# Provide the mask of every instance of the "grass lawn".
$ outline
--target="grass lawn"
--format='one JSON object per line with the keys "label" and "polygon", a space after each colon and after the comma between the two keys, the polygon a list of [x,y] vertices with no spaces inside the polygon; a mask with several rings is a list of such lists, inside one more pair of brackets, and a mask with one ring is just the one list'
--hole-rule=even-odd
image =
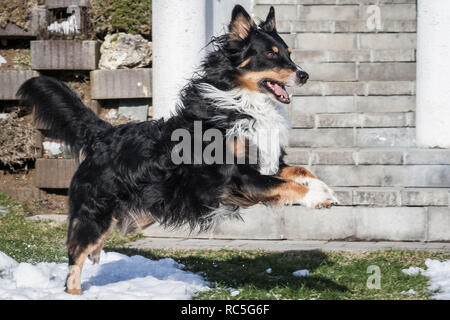
{"label": "grass lawn", "polygon": [[[448,253],[440,252],[395,250],[368,252],[339,252],[305,251],[278,252],[256,251],[222,250],[217,251],[203,250],[188,251],[184,250],[135,250],[122,247],[126,242],[138,239],[141,235],[123,235],[116,231],[107,240],[105,250],[119,252],[129,255],[140,255],[153,259],[159,259],[169,257],[185,265],[185,269],[202,275],[211,285],[212,289],[199,294],[195,299],[429,299],[431,294],[427,289],[427,278],[423,276],[409,276],[400,271],[411,266],[424,267],[424,261],[428,258],[443,260],[449,258]],[[7,209],[8,214],[0,214],[0,250],[20,262],[29,262],[34,263],[44,261],[65,262],[67,259],[65,247],[66,225],[53,222],[33,221],[24,218],[32,214],[26,207],[0,194],[0,205]],[[371,264],[380,267],[380,289],[369,289],[366,283],[371,274],[366,271]],[[308,269],[310,273],[309,277],[296,277],[291,274],[299,269]],[[412,288],[415,293],[404,294]],[[269,268],[273,269],[271,273],[265,272]]]}

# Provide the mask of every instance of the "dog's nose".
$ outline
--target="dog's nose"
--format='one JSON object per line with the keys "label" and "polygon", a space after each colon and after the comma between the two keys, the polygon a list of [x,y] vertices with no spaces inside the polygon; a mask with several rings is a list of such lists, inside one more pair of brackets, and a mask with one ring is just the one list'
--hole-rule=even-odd
{"label": "dog's nose", "polygon": [[309,78],[309,76],[305,71],[299,70],[298,72],[297,70],[297,74],[296,72],[298,78],[300,82],[300,84],[305,84]]}

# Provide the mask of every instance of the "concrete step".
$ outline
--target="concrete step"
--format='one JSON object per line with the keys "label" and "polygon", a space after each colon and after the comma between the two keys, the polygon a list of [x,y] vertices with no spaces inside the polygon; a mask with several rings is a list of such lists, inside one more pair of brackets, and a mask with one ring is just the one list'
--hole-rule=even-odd
{"label": "concrete step", "polygon": [[342,96],[294,96],[290,105],[291,115],[301,114],[324,113],[378,113],[401,112],[410,112],[415,110],[416,101],[416,97],[407,95],[381,96],[366,96],[344,95]]}
{"label": "concrete step", "polygon": [[348,239],[357,240],[424,241],[450,241],[450,207],[365,207],[346,206],[334,207],[330,209],[314,210],[299,206],[288,206],[277,209],[270,208],[260,205],[252,207],[242,210],[243,221],[235,220],[225,220],[219,223],[216,227],[205,233],[191,232],[187,229],[175,230],[166,230],[156,224],[143,231],[145,236],[160,237],[225,239],[267,239],[330,240]]}
{"label": "concrete step", "polygon": [[319,178],[324,181],[329,185],[335,187],[409,187],[440,188],[450,188],[450,165],[312,165],[304,167],[311,171]]}
{"label": "concrete step", "polygon": [[299,113],[291,114],[291,127],[294,128],[388,128],[392,127],[396,128],[407,127],[415,127],[415,112],[392,112],[390,113],[333,113],[311,114],[303,114]]}
{"label": "concrete step", "polygon": [[404,49],[400,48],[396,49],[379,49],[375,50],[367,48],[365,49],[339,50],[329,50],[325,49],[321,50],[307,50],[295,49],[292,51],[291,58],[297,63],[307,63],[340,62],[410,62],[415,61],[415,49],[408,48]]}
{"label": "concrete step", "polygon": [[391,187],[335,187],[334,189],[336,196],[339,200],[341,206],[358,206],[381,207],[412,207],[425,206],[448,207],[449,205],[450,188],[403,188],[399,187],[395,188]]}
{"label": "concrete step", "polygon": [[388,250],[411,250],[450,251],[450,244],[445,242],[424,242],[418,241],[414,242],[396,241],[338,241],[316,240],[287,240],[283,239],[277,240],[251,240],[247,239],[243,240],[235,239],[198,239],[192,238],[188,239],[172,238],[168,238],[146,237],[146,238],[124,245],[127,247],[137,249],[164,249],[187,250],[221,250],[225,249],[232,250],[258,250],[283,252],[292,251],[315,251],[319,250],[326,251],[365,251]]}
{"label": "concrete step", "polygon": [[331,147],[335,148],[350,147],[415,147],[415,128],[408,128],[328,128],[306,129],[291,129],[289,137],[289,145],[292,147],[307,147],[316,148]]}
{"label": "concrete step", "polygon": [[430,149],[408,148],[295,148],[291,147],[286,149],[287,154],[286,159],[287,163],[295,165],[450,165],[450,149]]}
{"label": "concrete step", "polygon": [[341,81],[308,81],[307,84],[301,87],[296,87],[288,88],[288,91],[294,95],[299,96],[350,96],[354,95],[363,96],[381,96],[404,95],[415,95],[415,88],[416,86],[415,81],[347,81],[349,82]]}
{"label": "concrete step", "polygon": [[416,67],[415,62],[362,62],[358,63],[354,62],[337,62],[327,63],[329,62],[319,63],[306,62],[301,64],[302,68],[308,72],[311,81],[359,81],[414,81],[416,78]]}

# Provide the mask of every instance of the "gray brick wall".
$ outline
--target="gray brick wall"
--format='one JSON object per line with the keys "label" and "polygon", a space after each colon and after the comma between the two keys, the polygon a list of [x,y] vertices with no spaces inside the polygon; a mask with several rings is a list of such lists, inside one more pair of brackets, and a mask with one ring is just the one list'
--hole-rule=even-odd
{"label": "gray brick wall", "polygon": [[[341,206],[324,213],[298,207],[282,208],[282,221],[281,236],[296,239],[342,239],[346,238],[400,240],[450,240],[450,149],[418,149],[415,144],[415,116],[416,0],[255,0],[254,15],[264,19],[270,6],[275,5],[278,31],[293,50],[292,58],[310,74],[310,80],[302,88],[292,88],[293,98],[289,110],[292,128],[286,159],[288,163],[305,166],[334,188]],[[379,8],[381,29],[371,31],[366,24],[370,14],[369,5],[375,5]]]}

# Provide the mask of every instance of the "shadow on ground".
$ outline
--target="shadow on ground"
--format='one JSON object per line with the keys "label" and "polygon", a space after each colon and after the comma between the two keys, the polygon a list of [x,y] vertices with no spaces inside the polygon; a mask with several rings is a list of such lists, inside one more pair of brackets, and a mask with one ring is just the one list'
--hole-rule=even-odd
{"label": "shadow on ground", "polygon": [[[306,277],[295,277],[291,274],[297,270],[307,269],[310,273],[322,266],[331,267],[335,262],[331,261],[326,254],[320,251],[298,251],[276,252],[222,250],[216,251],[203,250],[193,251],[166,251],[153,250],[149,251],[126,248],[107,248],[107,251],[119,252],[130,256],[135,255],[141,255],[153,260],[157,260],[169,257],[186,266],[185,270],[193,272],[201,272],[205,280],[219,285],[224,288],[249,287],[267,292],[276,287],[282,287],[293,292],[301,290],[342,294],[350,291],[348,287],[321,275],[313,275]],[[265,270],[271,269],[270,274]]]}

